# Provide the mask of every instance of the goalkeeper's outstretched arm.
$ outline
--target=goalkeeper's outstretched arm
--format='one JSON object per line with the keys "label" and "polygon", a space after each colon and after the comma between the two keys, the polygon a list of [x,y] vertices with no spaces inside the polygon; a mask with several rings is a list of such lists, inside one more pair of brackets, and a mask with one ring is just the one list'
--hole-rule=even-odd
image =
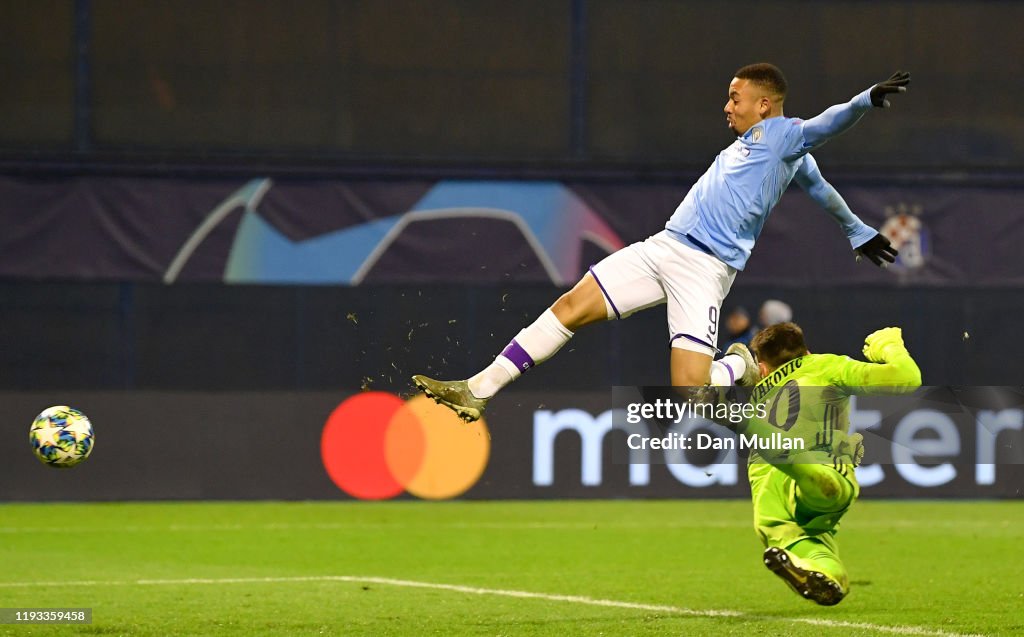
{"label": "goalkeeper's outstretched arm", "polygon": [[879,388],[900,389],[909,392],[920,386],[922,381],[921,371],[904,344],[901,328],[895,327],[888,327],[876,331],[866,337],[863,352],[869,363],[854,362],[848,369],[848,386],[865,388],[869,392],[871,387]]}

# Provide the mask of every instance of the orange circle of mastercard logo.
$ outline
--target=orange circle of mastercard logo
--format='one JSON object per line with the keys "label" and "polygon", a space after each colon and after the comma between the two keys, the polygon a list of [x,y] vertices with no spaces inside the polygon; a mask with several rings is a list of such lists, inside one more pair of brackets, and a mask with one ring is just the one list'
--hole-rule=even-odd
{"label": "orange circle of mastercard logo", "polygon": [[362,499],[385,499],[394,497],[405,491],[423,499],[445,499],[461,495],[477,482],[487,465],[490,448],[489,435],[484,420],[466,424],[453,412],[420,394],[407,401],[386,392],[365,392],[346,399],[328,417],[322,434],[321,455],[327,473],[336,485],[351,496]]}

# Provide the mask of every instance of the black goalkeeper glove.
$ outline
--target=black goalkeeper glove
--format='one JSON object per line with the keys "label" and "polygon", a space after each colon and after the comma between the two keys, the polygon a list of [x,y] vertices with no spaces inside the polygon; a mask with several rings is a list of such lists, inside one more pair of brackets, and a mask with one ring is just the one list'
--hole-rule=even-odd
{"label": "black goalkeeper glove", "polygon": [[895,263],[895,258],[898,254],[898,250],[892,247],[889,239],[880,233],[878,233],[868,241],[855,249],[858,260],[863,256],[871,260],[876,266],[885,267],[883,260],[889,263]]}
{"label": "black goalkeeper glove", "polygon": [[890,106],[890,102],[886,99],[886,95],[890,94],[906,92],[907,86],[910,82],[910,76],[909,72],[897,71],[888,80],[876,84],[870,91],[870,98],[874,107],[887,108]]}

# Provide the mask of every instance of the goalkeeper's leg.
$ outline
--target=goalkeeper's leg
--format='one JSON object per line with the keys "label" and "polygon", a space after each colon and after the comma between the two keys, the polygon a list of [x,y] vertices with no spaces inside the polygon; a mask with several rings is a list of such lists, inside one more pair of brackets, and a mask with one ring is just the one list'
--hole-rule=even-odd
{"label": "goalkeeper's leg", "polygon": [[[762,454],[768,462],[795,481],[797,501],[806,509],[821,513],[830,513],[845,510],[859,494],[856,485],[850,478],[863,456],[863,437],[859,434],[848,435],[836,429],[832,433],[833,441],[829,450],[811,450],[782,457],[780,450],[762,450]],[[742,426],[743,433],[767,439],[774,435],[790,436],[788,432],[783,431],[761,420],[751,419]],[[794,436],[794,443],[803,441]]]}
{"label": "goalkeeper's leg", "polygon": [[[856,499],[859,491],[853,472],[855,462],[859,460],[860,449],[850,455],[846,438],[842,438],[833,451],[840,451],[838,456],[818,451],[801,454],[794,459],[798,464],[783,463],[751,465],[750,471],[752,492],[754,497],[756,526],[767,546],[763,556],[765,565],[799,595],[823,605],[835,605],[848,594],[849,582],[846,570],[839,558],[833,537],[835,525]],[[851,437],[854,441],[860,447],[858,438]]]}
{"label": "goalkeeper's leg", "polygon": [[764,551],[764,563],[772,572],[785,581],[794,592],[821,605],[834,605],[839,603],[849,591],[849,580],[845,567],[828,545],[816,538],[804,538],[785,549],[770,547]]}
{"label": "goalkeeper's leg", "polygon": [[786,550],[810,570],[823,573],[838,582],[844,595],[848,592],[849,580],[846,568],[838,556],[829,546],[817,539],[809,538],[797,542]]}
{"label": "goalkeeper's leg", "polygon": [[[793,541],[765,549],[763,557],[766,567],[786,582],[796,593],[821,605],[833,605],[838,603],[849,593],[849,581],[846,569],[839,558],[831,531],[815,536],[804,536]],[[795,510],[791,510],[794,521],[800,520],[801,528],[834,529],[839,519],[856,499],[859,491],[854,480],[850,480],[834,467],[820,464],[786,465],[788,478],[792,481]],[[782,472],[783,465],[772,467]]]}
{"label": "goalkeeper's leg", "polygon": [[774,467],[790,476],[796,484],[796,499],[800,507],[819,513],[832,513],[844,510],[850,506],[857,495],[857,487],[842,473],[854,471],[851,465],[839,464],[838,468],[831,465],[814,463],[812,464],[779,464]]}

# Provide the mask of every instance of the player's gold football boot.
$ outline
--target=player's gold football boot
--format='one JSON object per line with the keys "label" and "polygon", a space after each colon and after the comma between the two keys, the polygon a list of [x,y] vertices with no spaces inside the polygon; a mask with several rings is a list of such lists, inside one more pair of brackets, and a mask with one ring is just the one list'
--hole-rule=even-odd
{"label": "player's gold football boot", "polygon": [[734,343],[727,348],[726,355],[736,355],[743,359],[746,368],[744,374],[735,383],[740,386],[751,387],[757,384],[761,380],[759,368],[747,346],[741,343]]}
{"label": "player's gold football boot", "polygon": [[766,567],[779,577],[784,580],[789,587],[802,597],[813,601],[820,605],[830,606],[837,604],[847,595],[839,583],[825,573],[803,568],[795,564],[789,553],[782,549],[774,547],[770,547],[764,551],[763,557]]}
{"label": "player's gold football boot", "polygon": [[434,401],[451,409],[467,422],[477,421],[482,415],[489,399],[476,398],[473,394],[465,380],[449,381],[443,381],[432,379],[422,375],[414,375],[412,379],[415,385]]}

